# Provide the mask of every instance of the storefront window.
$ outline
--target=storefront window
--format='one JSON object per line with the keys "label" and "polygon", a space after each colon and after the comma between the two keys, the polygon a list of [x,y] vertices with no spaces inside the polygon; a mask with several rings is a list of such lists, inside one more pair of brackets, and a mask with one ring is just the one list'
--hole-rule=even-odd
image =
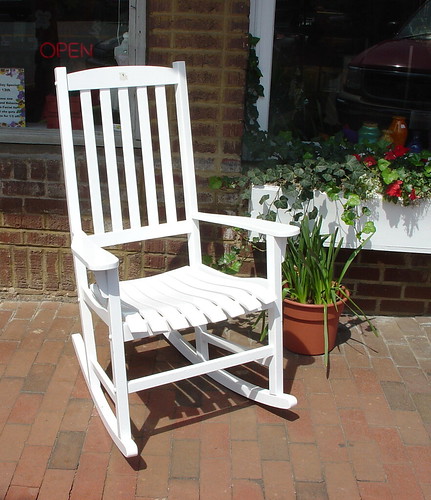
{"label": "storefront window", "polygon": [[[378,2],[370,0],[277,0],[276,5],[269,130],[276,133],[282,130],[291,130],[299,137],[306,140],[322,135],[331,135],[345,126],[358,129],[364,119],[374,121],[381,127],[386,127],[393,114],[401,113],[409,120],[412,114],[425,109],[430,111],[428,122],[431,126],[431,96],[428,91],[427,103],[423,97],[425,88],[430,89],[431,77],[424,78],[424,73],[431,74],[431,65],[420,52],[431,51],[429,29],[425,30],[426,46],[425,50],[423,40],[400,43],[399,38],[386,52],[373,50],[359,60],[357,56],[382,41],[391,40],[418,8],[429,3],[424,0],[382,0]],[[429,25],[428,8],[416,23]],[[343,94],[347,74],[351,80],[351,88]],[[378,65],[381,72],[373,72]],[[352,60],[356,66],[350,70]]]}
{"label": "storefront window", "polygon": [[54,67],[59,66],[66,66],[69,72],[100,66],[115,65],[114,48],[122,42],[124,33],[129,31],[129,0],[7,0],[1,2],[2,11],[0,16],[0,121],[3,131],[10,132],[13,128],[16,134],[25,134],[34,129],[48,129],[58,127],[53,115],[55,108]]}

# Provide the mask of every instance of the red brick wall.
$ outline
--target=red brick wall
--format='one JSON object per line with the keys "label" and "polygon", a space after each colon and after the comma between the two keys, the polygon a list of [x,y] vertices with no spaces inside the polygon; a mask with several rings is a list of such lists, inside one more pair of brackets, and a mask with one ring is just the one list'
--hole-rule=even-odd
{"label": "red brick wall", "polygon": [[[346,277],[346,284],[352,292],[353,299],[368,312],[383,315],[431,315],[431,254],[417,254],[400,252],[374,251],[368,250],[360,253],[352,265]],[[341,259],[349,254],[349,250],[343,250],[340,255]]]}
{"label": "red brick wall", "polygon": [[248,49],[249,2],[238,0],[223,1],[219,0],[148,0],[148,47],[147,64],[169,66],[173,61],[182,60],[186,62],[193,129],[193,134],[196,140],[194,148],[201,178],[201,186],[205,192],[200,201],[208,206],[215,203],[214,195],[208,192],[206,179],[215,172],[228,173],[240,171],[239,158],[241,151],[244,94]]}
{"label": "red brick wall", "polygon": [[[363,250],[351,265],[343,283],[350,289],[352,298],[365,313],[373,315],[411,316],[416,315],[431,315],[431,254],[418,254],[398,252]],[[265,265],[261,252],[257,252],[257,260],[252,257],[247,259],[241,271],[245,274],[263,274]],[[352,250],[342,248],[338,256],[337,265],[341,269]]]}

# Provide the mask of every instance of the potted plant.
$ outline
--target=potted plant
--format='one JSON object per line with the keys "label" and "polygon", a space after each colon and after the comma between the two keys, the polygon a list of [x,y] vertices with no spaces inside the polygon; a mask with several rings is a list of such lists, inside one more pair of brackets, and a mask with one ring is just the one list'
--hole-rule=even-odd
{"label": "potted plant", "polygon": [[284,344],[286,348],[294,352],[313,355],[324,354],[324,362],[328,364],[328,355],[335,345],[339,318],[346,304],[354,313],[363,315],[373,331],[376,333],[374,326],[352,299],[348,290],[343,284],[345,274],[371,234],[353,251],[340,270],[336,264],[337,257],[342,245],[342,239],[337,238],[338,228],[332,234],[323,234],[322,229],[322,216],[311,221],[307,214],[301,221],[300,226],[301,230],[298,236],[288,240],[285,259],[282,266],[283,282],[283,310]]}

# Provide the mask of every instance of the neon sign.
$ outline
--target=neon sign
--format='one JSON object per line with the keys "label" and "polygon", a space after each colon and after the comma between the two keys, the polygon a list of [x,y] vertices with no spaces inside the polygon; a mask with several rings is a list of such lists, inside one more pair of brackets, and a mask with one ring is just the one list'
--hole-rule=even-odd
{"label": "neon sign", "polygon": [[88,46],[81,42],[71,42],[67,43],[63,42],[52,43],[50,42],[45,42],[40,46],[39,51],[41,56],[46,59],[51,59],[55,57],[67,56],[67,57],[72,59],[81,58],[89,56],[92,57],[93,55],[93,43]]}

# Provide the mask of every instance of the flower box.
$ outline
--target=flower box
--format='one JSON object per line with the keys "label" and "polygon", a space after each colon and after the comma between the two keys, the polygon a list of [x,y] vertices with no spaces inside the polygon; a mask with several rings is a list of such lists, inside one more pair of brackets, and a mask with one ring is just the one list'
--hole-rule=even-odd
{"label": "flower box", "polygon": [[[369,249],[416,253],[431,253],[431,199],[418,200],[412,205],[404,206],[386,201],[381,196],[377,195],[363,204],[371,210],[371,216],[367,219],[374,222],[377,230],[365,247]],[[343,209],[340,203],[329,200],[326,194],[315,191],[313,203],[324,218],[324,231],[332,232],[339,226],[340,236],[344,237],[343,246],[349,248],[355,248],[358,243],[354,228],[345,224],[340,219]],[[271,206],[274,201],[281,193],[280,187],[274,185],[252,186],[250,205],[251,216],[256,217],[262,214],[267,214],[269,210],[274,210]],[[278,209],[277,214],[277,220],[288,224],[292,218],[292,214],[286,210]],[[269,195],[262,205],[260,201],[264,195]]]}

